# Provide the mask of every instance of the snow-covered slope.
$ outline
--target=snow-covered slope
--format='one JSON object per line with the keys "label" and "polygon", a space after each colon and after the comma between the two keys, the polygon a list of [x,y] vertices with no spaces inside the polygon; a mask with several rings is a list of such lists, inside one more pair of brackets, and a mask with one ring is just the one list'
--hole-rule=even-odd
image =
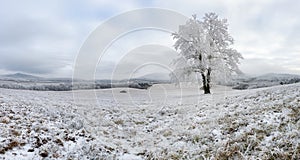
{"label": "snow-covered slope", "polygon": [[210,158],[217,159],[226,158],[249,159],[253,158],[270,159],[300,159],[300,127],[300,84],[289,85],[249,90],[237,91],[222,87],[215,88],[212,95],[204,95],[196,89],[189,88],[177,89],[169,85],[165,84],[154,86],[148,90],[127,89],[127,93],[120,93],[121,89],[113,89],[99,90],[95,92],[98,98],[98,105],[93,104],[91,98],[86,91],[75,91],[87,96],[82,97],[83,101],[73,101],[72,92],[43,92],[16,90],[0,89],[0,158],[13,159],[39,159],[46,157],[53,159],[91,159],[95,158],[112,159],[201,159]]}

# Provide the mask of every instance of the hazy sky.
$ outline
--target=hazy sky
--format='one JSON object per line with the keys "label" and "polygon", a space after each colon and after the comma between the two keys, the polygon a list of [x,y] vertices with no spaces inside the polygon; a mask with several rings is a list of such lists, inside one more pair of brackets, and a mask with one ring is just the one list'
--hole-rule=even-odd
{"label": "hazy sky", "polygon": [[[28,0],[24,1],[14,0],[2,0],[0,7],[0,74],[20,72],[53,77],[68,77],[72,76],[75,59],[82,45],[92,31],[98,26],[109,19],[124,12],[147,7],[155,7],[173,10],[189,17],[194,13],[201,17],[207,12],[216,12],[222,18],[227,18],[229,22],[229,31],[235,40],[235,47],[245,58],[240,66],[242,71],[249,74],[260,74],[272,72],[281,73],[293,73],[300,74],[300,9],[300,0],[245,0],[241,1],[231,0],[212,0],[208,1],[196,0],[189,0],[185,1],[179,0],[128,0],[124,1],[110,0],[74,0],[50,0],[46,1]],[[152,30],[144,30],[127,34],[114,42],[106,51],[97,68],[96,77],[104,78],[110,75],[122,63],[122,71],[117,75],[132,73],[132,65],[142,56],[136,53],[146,54],[150,57],[157,57],[157,64],[168,65],[171,59],[175,57],[176,53],[171,51],[173,42],[170,33]],[[161,69],[149,65],[140,70],[140,75],[154,71],[161,72],[166,72],[167,68]],[[142,47],[150,44],[157,44],[171,48],[169,50],[163,47],[151,52],[148,47]],[[125,66],[129,66],[127,72]],[[158,21],[160,17],[156,17]]]}

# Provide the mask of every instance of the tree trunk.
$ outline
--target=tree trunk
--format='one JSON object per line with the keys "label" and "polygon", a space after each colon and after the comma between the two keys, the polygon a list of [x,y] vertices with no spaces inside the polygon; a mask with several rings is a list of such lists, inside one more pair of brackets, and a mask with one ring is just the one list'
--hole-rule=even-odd
{"label": "tree trunk", "polygon": [[210,79],[211,69],[210,68],[208,69],[206,75],[205,73],[201,73],[203,85],[204,94],[210,94],[211,93],[210,90]]}
{"label": "tree trunk", "polygon": [[206,90],[205,94],[210,94],[211,92],[210,93],[210,88],[211,74],[211,68],[208,68],[207,74],[206,78],[207,76],[207,92]]}

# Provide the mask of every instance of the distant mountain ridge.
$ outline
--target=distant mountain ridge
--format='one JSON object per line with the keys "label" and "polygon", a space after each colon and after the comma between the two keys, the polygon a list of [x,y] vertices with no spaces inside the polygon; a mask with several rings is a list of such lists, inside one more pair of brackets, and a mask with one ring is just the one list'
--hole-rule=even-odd
{"label": "distant mountain ridge", "polygon": [[16,73],[14,74],[10,74],[2,75],[1,77],[7,78],[22,79],[26,79],[30,80],[35,79],[42,79],[42,77],[35,76],[28,74],[20,73]]}
{"label": "distant mountain ridge", "polygon": [[[129,79],[119,80],[88,80],[77,80],[73,81],[72,78],[45,78],[37,76],[21,73],[16,73],[14,74],[8,74],[0,76],[0,88],[18,89],[35,90],[45,90],[62,91],[82,89],[102,89],[107,88],[126,87],[142,89],[146,89],[150,87],[154,84],[171,83],[168,74],[162,73],[155,73],[147,74],[143,76]],[[270,73],[258,76],[241,75],[233,77],[231,82],[220,82],[220,85],[230,86],[234,89],[250,89],[268,87],[278,85],[282,85],[287,84],[296,83],[300,82],[300,75],[292,74],[285,74]]]}
{"label": "distant mountain ridge", "polygon": [[284,74],[270,73],[266,73],[268,74],[264,74],[260,76],[255,77],[256,79],[265,80],[284,80],[294,78],[300,78],[300,75],[292,74]]}
{"label": "distant mountain ridge", "polygon": [[242,76],[233,78],[233,81],[229,83],[232,87],[233,85],[233,89],[249,89],[258,88],[269,87],[271,86],[289,84],[296,83],[300,82],[300,75],[294,74],[289,74],[271,73],[267,73],[269,74],[265,74],[258,76]]}
{"label": "distant mountain ridge", "polygon": [[[19,79],[18,80],[22,79],[27,80],[43,80],[60,81],[69,81],[73,79],[71,78],[47,78],[33,75],[29,74],[22,73],[18,72],[19,73],[10,74],[0,75],[0,78]],[[143,80],[147,80],[162,81],[166,81],[170,80],[169,75],[165,73],[150,73],[152,74],[147,74],[139,77],[131,78],[129,79]],[[107,79],[96,79],[96,81],[111,81],[111,80]],[[114,82],[115,81],[124,81],[128,79],[123,79],[125,80],[112,80]],[[84,81],[86,80],[81,80]]]}
{"label": "distant mountain ridge", "polygon": [[103,80],[99,79],[93,80],[81,80],[77,79],[74,82],[72,78],[48,78],[40,77],[22,73],[17,73],[13,74],[8,74],[0,76],[0,88],[15,89],[31,90],[48,91],[64,91],[84,89],[94,89],[117,88],[123,88],[125,87],[141,89],[146,89],[150,87],[154,84],[161,83],[169,83],[169,81],[149,79],[145,78],[147,77],[141,78],[136,78],[120,80]]}

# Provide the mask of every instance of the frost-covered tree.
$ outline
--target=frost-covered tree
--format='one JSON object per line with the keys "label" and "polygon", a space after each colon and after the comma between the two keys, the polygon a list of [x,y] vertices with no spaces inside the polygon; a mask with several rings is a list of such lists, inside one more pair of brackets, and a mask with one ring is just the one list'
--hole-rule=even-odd
{"label": "frost-covered tree", "polygon": [[203,18],[203,22],[197,19],[196,15],[193,15],[184,25],[180,25],[178,32],[171,34],[176,41],[174,45],[175,49],[179,51],[180,57],[174,60],[173,63],[176,69],[174,71],[173,76],[181,77],[185,78],[192,74],[196,74],[202,81],[204,91],[205,95],[210,93],[212,74],[215,77],[222,75],[228,76],[235,72],[235,73],[239,73],[240,71],[238,67],[239,59],[244,58],[234,49],[230,47],[233,43],[233,38],[229,35],[228,30],[228,24],[226,19],[220,19],[217,14],[213,13],[207,13]]}

